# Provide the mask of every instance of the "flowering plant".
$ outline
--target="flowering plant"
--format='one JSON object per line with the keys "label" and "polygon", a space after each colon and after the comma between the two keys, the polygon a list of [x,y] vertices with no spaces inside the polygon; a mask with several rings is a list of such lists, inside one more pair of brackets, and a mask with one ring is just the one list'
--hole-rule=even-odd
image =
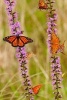
{"label": "flowering plant", "polygon": [[[23,84],[25,88],[25,92],[26,90],[25,95],[29,100],[34,100],[33,96],[33,92],[31,86],[32,88],[31,83],[28,73],[27,63],[27,59],[26,55],[27,57],[25,46],[24,48],[23,44],[21,45],[22,40],[20,43],[20,35],[24,34],[23,33],[23,31],[21,31],[20,24],[17,20],[17,13],[15,12],[13,12],[13,7],[15,6],[15,2],[17,1],[13,0],[15,1],[5,0],[6,8],[9,21],[10,28],[11,30],[11,34],[12,36],[5,37],[5,39],[4,40],[12,44],[12,46],[16,46],[17,47],[16,50],[16,56],[18,60],[21,70],[22,76],[24,80]],[[33,39],[31,39],[27,37],[28,38],[24,38],[23,42],[24,41],[27,41],[25,39],[31,40]],[[17,42],[15,41],[19,41],[19,45],[16,45]],[[13,45],[12,43],[13,41]]]}

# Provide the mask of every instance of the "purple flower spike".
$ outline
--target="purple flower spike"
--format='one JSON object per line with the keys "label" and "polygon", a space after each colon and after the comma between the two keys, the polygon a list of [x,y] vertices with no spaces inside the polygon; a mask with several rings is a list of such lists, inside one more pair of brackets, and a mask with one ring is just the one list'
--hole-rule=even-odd
{"label": "purple flower spike", "polygon": [[[57,98],[59,98],[61,94],[60,94],[59,88],[61,88],[61,82],[62,82],[62,72],[61,72],[60,58],[59,57],[53,57],[51,58],[53,60],[51,61],[52,65],[51,64],[52,72],[51,72],[51,77],[52,77],[52,84],[53,84],[54,91],[56,91],[54,92],[56,95],[55,96],[57,100]],[[57,94],[58,91],[58,94]],[[58,65],[59,65],[59,66]],[[59,67],[60,66],[60,67]]]}
{"label": "purple flower spike", "polygon": [[[25,88],[25,91],[26,95],[24,95],[30,99],[28,100],[34,100],[33,95],[33,91],[31,87],[32,87],[31,84],[31,83],[28,73],[27,59],[26,56],[27,56],[26,52],[25,47],[17,47],[16,52],[16,56],[18,60],[20,66],[21,72],[21,74],[24,80],[23,84]],[[6,8],[9,21],[9,23],[11,31],[11,35],[18,35],[23,34],[23,31],[21,31],[20,23],[17,21],[16,23],[17,17],[17,13],[15,12],[13,12],[13,8],[15,5],[15,0],[14,1],[6,0],[5,0]]]}
{"label": "purple flower spike", "polygon": [[[47,32],[48,36],[47,40],[47,44],[50,55],[51,60],[50,58],[51,62],[51,71],[52,83],[54,91],[55,97],[56,100],[57,100],[62,97],[59,90],[61,87],[62,78],[62,74],[60,62],[60,58],[56,56],[56,52],[53,56],[51,47],[53,44],[51,42],[52,36],[51,38],[52,33],[56,34],[57,36],[57,28],[56,30],[57,23],[56,25],[57,17],[56,10],[54,9],[53,4],[55,3],[54,0],[47,0],[48,8],[48,22],[47,23],[48,27]],[[58,52],[59,52],[59,51],[58,50]]]}
{"label": "purple flower spike", "polygon": [[22,48],[18,47],[17,48],[16,53],[17,51],[16,57],[18,58],[19,64],[21,68],[22,77],[24,78],[24,82],[23,83],[25,87],[26,93],[29,97],[30,96],[30,100],[32,100],[31,98],[33,98],[33,99],[34,100],[33,95],[33,92],[31,88],[31,84],[28,73],[27,65],[27,61],[26,54],[27,56],[26,52],[25,47],[20,47]]}

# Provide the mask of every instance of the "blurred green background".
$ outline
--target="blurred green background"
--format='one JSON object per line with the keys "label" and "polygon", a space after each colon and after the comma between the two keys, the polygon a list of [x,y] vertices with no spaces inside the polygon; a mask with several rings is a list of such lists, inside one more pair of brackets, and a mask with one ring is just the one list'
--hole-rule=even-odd
{"label": "blurred green background", "polygon": [[[18,20],[19,20],[21,25],[21,29],[24,31],[24,35],[32,38],[34,42],[31,44],[26,44],[27,52],[32,52],[35,54],[29,59],[28,64],[29,72],[32,83],[32,87],[33,86],[40,84],[44,84],[37,95],[35,95],[35,100],[54,100],[53,89],[52,89],[50,72],[51,72],[49,57],[49,55],[46,43],[47,37],[47,32],[46,34],[47,28],[47,17],[46,17],[47,12],[45,11],[40,11],[38,8],[38,1],[40,0],[15,0],[17,1],[15,9],[18,13]],[[16,48],[13,48],[9,43],[5,43],[3,40],[3,37],[10,35],[10,29],[8,23],[7,15],[6,14],[4,0],[0,0],[0,100],[26,100],[24,96],[23,86],[22,82],[23,82],[19,68],[19,66],[15,54],[16,56]],[[66,40],[64,51],[65,55],[61,54],[61,53],[57,55],[59,55],[61,59],[62,73],[66,75],[63,76],[62,88],[61,90],[62,96],[62,100],[67,100],[67,0],[56,0],[56,4],[53,6],[56,8],[58,16],[57,27],[58,31],[58,35],[61,41],[62,44],[64,40],[65,42]]]}

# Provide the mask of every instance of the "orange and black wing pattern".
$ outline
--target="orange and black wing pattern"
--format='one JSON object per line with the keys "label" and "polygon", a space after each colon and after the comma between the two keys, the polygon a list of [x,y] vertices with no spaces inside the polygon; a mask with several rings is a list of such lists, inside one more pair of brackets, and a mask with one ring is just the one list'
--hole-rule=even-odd
{"label": "orange and black wing pattern", "polygon": [[38,85],[32,88],[34,94],[38,94],[39,91],[42,86],[41,84]]}
{"label": "orange and black wing pattern", "polygon": [[14,47],[23,47],[25,44],[33,42],[33,40],[27,37],[23,36],[18,36],[12,35],[14,36],[9,36],[4,38],[3,40],[8,42]]}
{"label": "orange and black wing pattern", "polygon": [[11,44],[16,40],[16,36],[8,36],[4,38],[3,39],[3,40],[10,43]]}
{"label": "orange and black wing pattern", "polygon": [[48,7],[46,3],[45,4],[44,0],[39,0],[39,9],[47,9]]}
{"label": "orange and black wing pattern", "polygon": [[57,52],[60,48],[60,41],[56,34],[55,33],[51,33],[51,50],[52,54],[58,53]]}

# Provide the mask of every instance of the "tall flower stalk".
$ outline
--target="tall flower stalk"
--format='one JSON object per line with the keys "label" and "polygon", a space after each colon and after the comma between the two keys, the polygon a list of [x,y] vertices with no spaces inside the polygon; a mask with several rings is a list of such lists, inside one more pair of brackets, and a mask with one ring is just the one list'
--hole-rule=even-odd
{"label": "tall flower stalk", "polygon": [[[33,96],[33,92],[31,86],[32,88],[31,83],[28,73],[27,59],[26,55],[27,56],[26,52],[25,47],[17,47],[16,52],[16,56],[17,58],[21,69],[21,73],[24,80],[23,84],[25,88],[25,95],[27,98],[27,100],[34,100]],[[20,24],[17,20],[17,13],[15,12],[13,12],[13,7],[14,9],[15,3],[17,1],[13,0],[14,1],[9,0],[5,0],[6,7],[7,13],[8,18],[11,32],[11,35],[18,35],[23,34],[23,31],[21,31]]]}
{"label": "tall flower stalk", "polygon": [[54,91],[55,96],[55,100],[56,98],[57,100],[62,97],[59,90],[61,88],[62,76],[61,67],[60,62],[60,58],[58,57],[52,57],[51,61],[52,59],[51,63],[51,67],[52,71],[51,70],[52,83]]}
{"label": "tall flower stalk", "polygon": [[56,30],[57,23],[56,25],[57,17],[56,10],[54,9],[54,5],[55,1],[53,0],[46,0],[48,5],[48,16],[47,14],[48,18],[48,24],[47,22],[48,26],[47,33],[48,33],[48,37],[47,42],[50,54],[51,62],[51,71],[52,83],[54,91],[55,97],[56,100],[58,100],[62,97],[60,91],[62,79],[62,75],[60,61],[60,57],[57,56],[55,52],[54,56],[52,53],[51,46],[52,45],[51,42],[51,37],[52,33],[56,34],[57,36],[57,28]]}

